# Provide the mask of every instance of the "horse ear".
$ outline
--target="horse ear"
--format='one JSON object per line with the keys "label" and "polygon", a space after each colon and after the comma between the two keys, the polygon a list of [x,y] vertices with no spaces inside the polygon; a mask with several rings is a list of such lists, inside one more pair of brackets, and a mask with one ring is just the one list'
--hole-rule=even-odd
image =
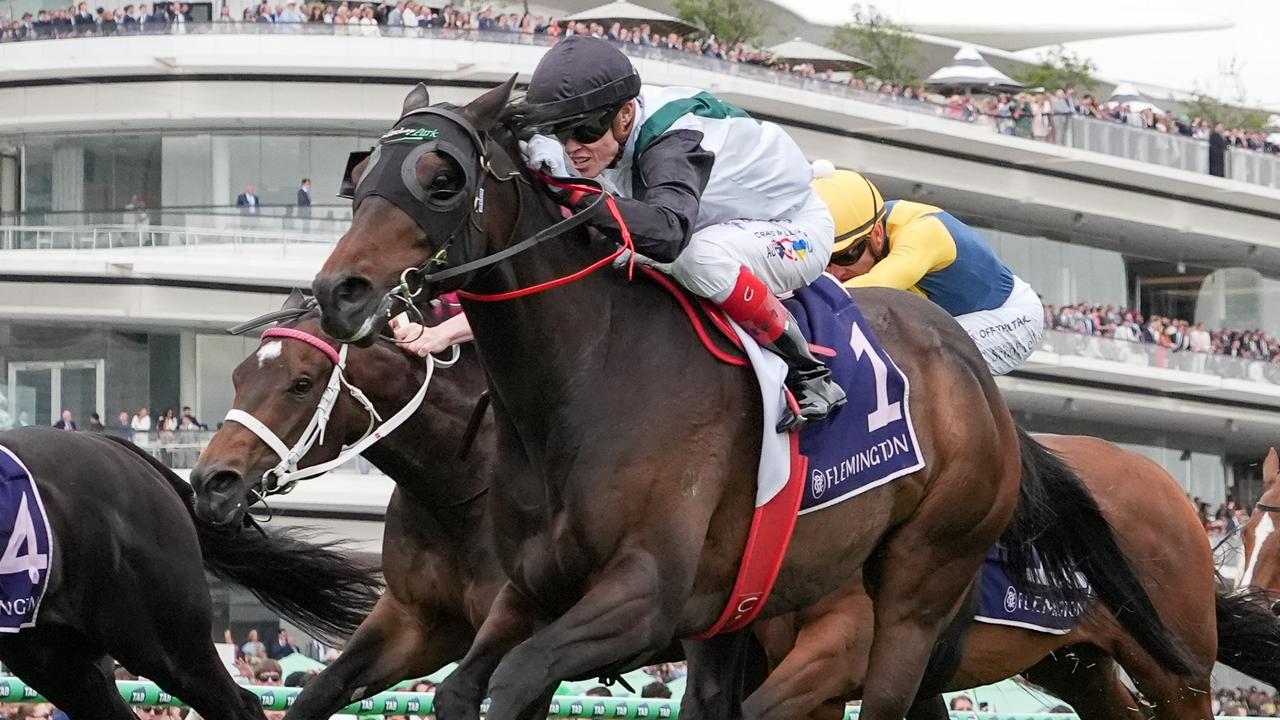
{"label": "horse ear", "polygon": [[478,97],[466,106],[466,112],[480,132],[486,132],[494,127],[497,123],[503,110],[509,102],[517,77],[514,73],[507,81]]}
{"label": "horse ear", "polygon": [[430,99],[427,87],[422,83],[418,83],[416,87],[407,95],[402,106],[401,116],[406,115],[414,111],[430,106]]}
{"label": "horse ear", "polygon": [[1263,477],[1264,485],[1269,485],[1277,481],[1277,474],[1280,474],[1280,456],[1278,456],[1276,448],[1271,447],[1263,463]]}
{"label": "horse ear", "polygon": [[298,288],[294,288],[281,308],[281,310],[301,309],[308,301],[308,295],[302,290]]}

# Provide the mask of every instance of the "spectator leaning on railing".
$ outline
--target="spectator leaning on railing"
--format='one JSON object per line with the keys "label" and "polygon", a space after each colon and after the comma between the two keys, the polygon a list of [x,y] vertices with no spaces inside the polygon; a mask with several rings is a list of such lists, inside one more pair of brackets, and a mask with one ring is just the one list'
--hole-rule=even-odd
{"label": "spectator leaning on railing", "polygon": [[1210,332],[1203,323],[1193,324],[1185,320],[1153,315],[1146,318],[1140,312],[1113,305],[1092,305],[1082,303],[1060,307],[1045,306],[1045,327],[1052,330],[1105,337],[1132,342],[1158,345],[1172,351],[1216,354],[1246,360],[1260,360],[1280,365],[1280,340],[1259,329],[1222,329]]}

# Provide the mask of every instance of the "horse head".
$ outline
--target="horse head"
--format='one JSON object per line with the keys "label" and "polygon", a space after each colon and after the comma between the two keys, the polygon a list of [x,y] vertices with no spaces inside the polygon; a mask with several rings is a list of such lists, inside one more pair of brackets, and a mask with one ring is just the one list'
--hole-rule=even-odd
{"label": "horse head", "polygon": [[[450,283],[424,280],[434,269],[455,267],[484,253],[483,245],[499,225],[509,230],[515,208],[494,198],[494,185],[524,172],[515,166],[504,179],[491,163],[513,164],[508,151],[495,152],[491,131],[498,127],[514,86],[515,76],[460,108],[442,104],[432,105],[426,87],[420,84],[406,96],[400,118],[365,158],[352,157],[344,184],[353,199],[353,221],[314,280],[313,287],[322,312],[324,329],[332,336],[351,343],[370,344],[401,304],[413,308],[416,299],[461,287],[467,275],[457,275]],[[503,206],[510,213],[485,212],[486,206]]]}
{"label": "horse head", "polygon": [[1280,459],[1275,448],[1271,448],[1263,464],[1264,492],[1255,505],[1255,511],[1241,531],[1243,565],[1236,584],[1241,587],[1252,586],[1273,595],[1280,595],[1280,533],[1276,532],[1280,516]]}
{"label": "horse head", "polygon": [[[349,390],[333,380],[341,344],[321,330],[319,317],[313,305],[300,305],[294,296],[283,311],[269,316],[290,318],[272,330],[284,330],[279,334],[267,333],[257,350],[240,363],[232,375],[235,391],[233,415],[220,427],[189,476],[196,493],[196,514],[201,520],[218,525],[234,525],[242,522],[249,507],[273,489],[269,474],[282,463],[281,452],[263,440],[262,428],[279,440],[283,446],[304,452],[295,462],[299,469],[336,459],[344,446],[357,441],[371,426],[370,410]],[[423,366],[385,341],[366,348],[348,348],[343,372],[346,384],[369,390],[369,400],[384,418],[403,405],[422,378]],[[299,448],[299,440],[315,422],[328,388],[336,388],[337,395],[325,419],[323,432],[309,448]],[[262,427],[255,432],[246,423],[260,422]]]}

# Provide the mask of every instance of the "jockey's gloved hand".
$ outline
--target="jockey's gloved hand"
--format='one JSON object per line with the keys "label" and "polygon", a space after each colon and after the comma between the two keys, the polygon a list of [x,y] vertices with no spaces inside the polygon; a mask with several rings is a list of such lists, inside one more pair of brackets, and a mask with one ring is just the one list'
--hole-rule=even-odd
{"label": "jockey's gloved hand", "polygon": [[533,135],[529,141],[520,143],[520,149],[529,167],[555,177],[565,177],[570,176],[567,159],[563,146],[556,139],[542,135]]}

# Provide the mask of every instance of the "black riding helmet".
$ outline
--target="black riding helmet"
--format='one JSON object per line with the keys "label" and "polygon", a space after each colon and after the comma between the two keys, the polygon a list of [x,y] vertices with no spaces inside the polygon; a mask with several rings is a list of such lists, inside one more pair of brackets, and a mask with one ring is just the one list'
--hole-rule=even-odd
{"label": "black riding helmet", "polygon": [[639,95],[641,88],[640,77],[624,54],[607,41],[587,36],[575,35],[560,42],[544,55],[532,75],[525,102],[519,113],[521,126],[548,134],[560,136],[561,142],[578,132],[580,141],[589,142],[599,138],[625,102]]}

